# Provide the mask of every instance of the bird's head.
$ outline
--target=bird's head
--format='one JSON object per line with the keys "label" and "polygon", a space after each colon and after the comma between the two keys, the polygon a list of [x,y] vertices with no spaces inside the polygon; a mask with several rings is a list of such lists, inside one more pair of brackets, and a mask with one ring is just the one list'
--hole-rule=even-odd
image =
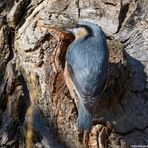
{"label": "bird's head", "polygon": [[90,33],[87,27],[85,26],[83,26],[78,24],[75,26],[70,28],[66,28],[66,31],[68,31],[72,33],[75,37],[76,41],[78,39],[84,38],[90,34]]}
{"label": "bird's head", "polygon": [[67,29],[65,30],[70,32],[75,36],[76,40],[79,39],[84,38],[88,36],[95,36],[97,37],[102,31],[101,27],[100,27],[97,25],[93,23],[89,22],[82,22],[84,21],[80,22],[76,25],[74,27],[70,27],[66,28]]}

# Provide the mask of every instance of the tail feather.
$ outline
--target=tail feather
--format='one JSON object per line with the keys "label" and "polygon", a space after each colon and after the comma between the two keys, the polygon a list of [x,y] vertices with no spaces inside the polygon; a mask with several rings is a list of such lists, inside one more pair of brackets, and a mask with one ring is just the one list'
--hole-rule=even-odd
{"label": "tail feather", "polygon": [[85,108],[80,102],[79,106],[78,117],[76,125],[78,129],[83,130],[91,130],[92,126],[93,115],[85,109]]}

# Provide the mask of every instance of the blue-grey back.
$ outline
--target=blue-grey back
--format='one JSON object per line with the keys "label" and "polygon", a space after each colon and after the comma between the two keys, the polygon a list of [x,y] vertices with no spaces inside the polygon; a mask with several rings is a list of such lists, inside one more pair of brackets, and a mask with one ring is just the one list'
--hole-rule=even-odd
{"label": "blue-grey back", "polygon": [[73,81],[77,87],[80,94],[83,96],[87,95],[88,96],[96,96],[100,94],[105,81],[107,72],[108,64],[108,49],[106,43],[105,37],[102,31],[101,33],[101,30],[98,37],[94,36],[89,36],[83,39],[77,40],[74,41],[70,46],[67,53],[66,57],[69,71],[70,71],[71,75]]}

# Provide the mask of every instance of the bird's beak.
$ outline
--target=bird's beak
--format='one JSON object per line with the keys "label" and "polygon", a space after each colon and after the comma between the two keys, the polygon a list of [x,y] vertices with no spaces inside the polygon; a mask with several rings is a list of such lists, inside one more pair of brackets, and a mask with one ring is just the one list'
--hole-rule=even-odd
{"label": "bird's beak", "polygon": [[71,33],[74,34],[74,28],[68,27],[65,28],[66,31]]}
{"label": "bird's beak", "polygon": [[74,29],[79,27],[79,25],[77,23],[76,25],[66,26],[64,28],[66,31],[71,33],[74,34]]}

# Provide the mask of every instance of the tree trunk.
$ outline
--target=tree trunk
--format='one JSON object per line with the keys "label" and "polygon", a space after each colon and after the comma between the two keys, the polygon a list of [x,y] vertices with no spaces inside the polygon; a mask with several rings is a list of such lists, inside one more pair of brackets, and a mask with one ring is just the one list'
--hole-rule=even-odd
{"label": "tree trunk", "polygon": [[[34,147],[57,148],[63,147],[78,148],[84,147],[85,148],[104,148],[111,147],[116,148],[140,145],[148,145],[148,58],[148,1],[146,0],[50,0],[0,0],[0,93],[0,147],[25,147],[30,148]],[[108,47],[110,51],[109,66],[109,76],[106,88],[95,110],[95,115],[93,123],[93,127],[90,133],[82,132],[78,131],[76,127],[77,111],[76,103],[70,95],[63,78],[63,72],[65,65],[65,55],[68,47],[74,39],[73,35],[65,31],[63,27],[75,24],[80,20],[92,21],[102,27],[106,35]]]}

